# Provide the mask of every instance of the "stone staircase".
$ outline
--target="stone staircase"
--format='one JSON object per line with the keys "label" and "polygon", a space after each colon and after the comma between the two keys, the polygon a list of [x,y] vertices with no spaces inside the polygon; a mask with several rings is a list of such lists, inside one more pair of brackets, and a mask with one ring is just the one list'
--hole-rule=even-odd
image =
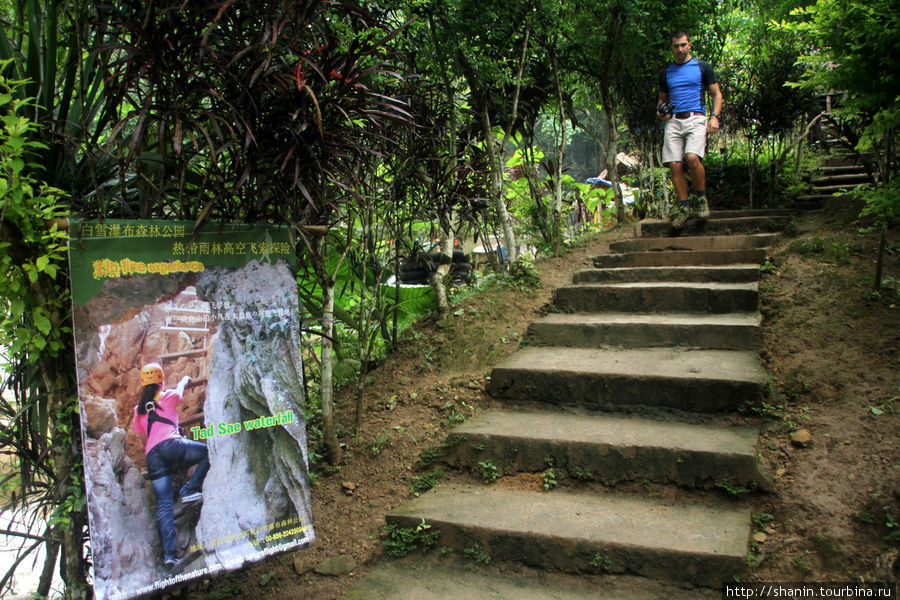
{"label": "stone staircase", "polygon": [[843,159],[835,159],[832,164],[827,164],[820,167],[818,173],[809,178],[809,186],[806,192],[797,198],[797,206],[805,209],[814,208],[820,208],[825,201],[835,196],[852,190],[859,186],[872,183],[872,177],[865,166],[854,157],[850,156]]}
{"label": "stone staircase", "polygon": [[[592,484],[542,491],[481,484],[443,484],[387,515],[387,523],[413,528],[424,521],[441,533],[439,545],[459,553],[473,547],[489,555],[494,563],[506,561],[546,570],[547,576],[511,578],[485,572],[472,573],[441,561],[384,561],[345,598],[670,598],[717,598],[722,584],[744,574],[752,525],[749,509],[707,490],[717,483],[765,490],[771,487],[769,476],[758,460],[756,429],[729,425],[728,414],[763,398],[767,377],[758,357],[761,341],[757,279],[772,233],[707,236],[689,235],[693,232],[757,231],[774,228],[773,220],[787,214],[731,211],[714,215],[704,223],[692,222],[679,237],[649,237],[670,233],[667,223],[643,222],[637,230],[643,237],[611,244],[611,254],[595,258],[595,268],[577,273],[572,284],[554,292],[555,312],[532,324],[528,337],[533,342],[493,369],[488,391],[508,407],[480,415],[457,427],[445,447],[444,460],[453,467],[480,472],[479,465],[489,463],[502,475],[553,471]],[[651,483],[674,491],[666,495],[641,493]],[[615,574],[598,583],[598,574]]]}

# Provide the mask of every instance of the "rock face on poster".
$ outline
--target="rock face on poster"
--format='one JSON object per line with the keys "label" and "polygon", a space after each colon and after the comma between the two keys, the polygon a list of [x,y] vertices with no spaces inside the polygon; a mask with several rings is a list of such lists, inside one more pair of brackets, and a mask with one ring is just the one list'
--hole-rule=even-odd
{"label": "rock face on poster", "polygon": [[[192,579],[236,568],[281,551],[309,546],[315,538],[311,521],[298,304],[292,254],[285,230],[211,227],[208,232],[192,232],[190,224],[165,222],[82,223],[70,245],[77,362],[95,593],[98,600],[135,597]],[[135,408],[143,391],[141,368],[155,362],[164,374],[161,391],[180,391],[177,415],[178,434],[193,444],[201,444],[209,463],[199,498],[181,499],[179,489],[195,479],[197,465],[174,465],[164,497],[169,497],[177,540],[174,554],[163,548],[158,472],[148,468],[148,437],[135,422],[141,420]],[[151,427],[175,427],[161,421]]]}

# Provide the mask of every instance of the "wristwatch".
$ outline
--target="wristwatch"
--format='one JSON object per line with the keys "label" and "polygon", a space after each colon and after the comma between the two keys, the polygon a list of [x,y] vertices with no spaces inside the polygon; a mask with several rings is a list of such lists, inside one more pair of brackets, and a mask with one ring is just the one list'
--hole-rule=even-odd
{"label": "wristwatch", "polygon": [[710,116],[711,117],[715,117],[721,122],[722,120],[719,114],[715,113],[711,113]]}

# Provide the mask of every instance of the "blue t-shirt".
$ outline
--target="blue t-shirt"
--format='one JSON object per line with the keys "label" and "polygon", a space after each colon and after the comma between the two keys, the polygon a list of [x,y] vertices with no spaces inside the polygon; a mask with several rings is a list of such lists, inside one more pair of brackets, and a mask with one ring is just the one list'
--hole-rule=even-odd
{"label": "blue t-shirt", "polygon": [[711,66],[705,61],[692,58],[684,64],[671,63],[661,71],[659,81],[660,91],[668,94],[669,102],[673,105],[673,109],[676,113],[697,111],[704,112],[703,93],[711,84],[719,82]]}

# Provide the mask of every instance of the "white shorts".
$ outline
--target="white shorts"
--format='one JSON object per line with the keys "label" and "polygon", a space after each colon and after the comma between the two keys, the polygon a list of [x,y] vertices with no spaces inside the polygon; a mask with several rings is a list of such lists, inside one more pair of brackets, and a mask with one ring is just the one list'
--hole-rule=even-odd
{"label": "white shorts", "polygon": [[664,141],[662,156],[662,163],[665,165],[669,163],[683,161],[685,153],[691,153],[703,158],[705,153],[707,124],[705,115],[700,114],[677,120],[674,116],[665,122]]}

